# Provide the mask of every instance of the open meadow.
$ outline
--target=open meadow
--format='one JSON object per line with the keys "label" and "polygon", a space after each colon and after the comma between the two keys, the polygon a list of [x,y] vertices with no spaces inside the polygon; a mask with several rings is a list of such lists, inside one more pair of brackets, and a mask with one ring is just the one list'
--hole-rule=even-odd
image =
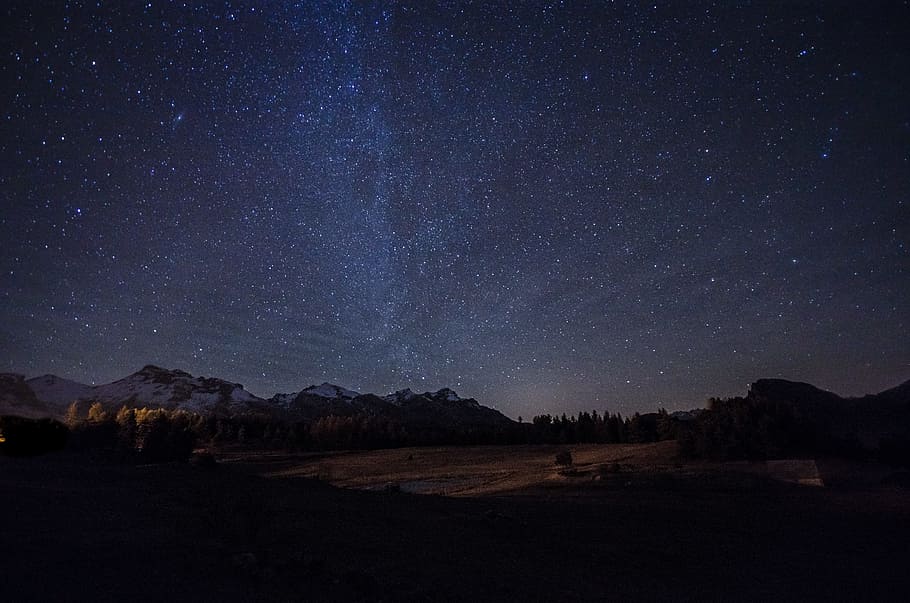
{"label": "open meadow", "polygon": [[[633,474],[654,476],[680,470],[682,466],[675,459],[675,441],[637,445],[511,446],[429,447],[350,452],[335,452],[295,455],[240,455],[226,459],[258,468],[263,476],[279,478],[302,477],[319,479],[340,487],[366,490],[397,489],[410,493],[456,496],[526,495],[594,482],[628,479]],[[555,464],[555,454],[566,450],[572,455],[572,465]]]}

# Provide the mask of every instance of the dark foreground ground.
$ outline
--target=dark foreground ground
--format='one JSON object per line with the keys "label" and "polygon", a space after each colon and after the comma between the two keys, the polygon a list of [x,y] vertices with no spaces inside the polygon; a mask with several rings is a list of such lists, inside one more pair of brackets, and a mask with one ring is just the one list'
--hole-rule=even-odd
{"label": "dark foreground ground", "polygon": [[751,476],[625,479],[591,489],[561,489],[493,498],[454,498],[338,489],[310,479],[264,479],[238,463],[209,469],[187,465],[124,466],[99,464],[64,454],[34,459],[0,458],[0,601],[368,601],[783,600],[906,600],[910,595],[910,496],[901,489],[821,489],[782,484]]}

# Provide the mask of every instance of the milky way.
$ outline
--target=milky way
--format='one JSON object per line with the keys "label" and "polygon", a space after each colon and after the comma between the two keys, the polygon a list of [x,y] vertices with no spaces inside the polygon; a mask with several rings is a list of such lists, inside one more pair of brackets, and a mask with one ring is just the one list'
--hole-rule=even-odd
{"label": "milky way", "polygon": [[795,3],[650,3],[629,7],[531,3],[509,9],[497,3],[260,3],[69,2],[50,7],[17,0],[4,3],[0,64],[0,300],[0,369],[33,375],[49,372],[85,382],[109,382],[151,363],[234,380],[263,396],[329,380],[360,391],[425,390],[448,386],[514,416],[588,409],[622,411],[700,406],[709,395],[733,395],[761,376],[805,380],[847,395],[876,391],[910,378],[910,249],[910,9],[905,3],[811,7]]}

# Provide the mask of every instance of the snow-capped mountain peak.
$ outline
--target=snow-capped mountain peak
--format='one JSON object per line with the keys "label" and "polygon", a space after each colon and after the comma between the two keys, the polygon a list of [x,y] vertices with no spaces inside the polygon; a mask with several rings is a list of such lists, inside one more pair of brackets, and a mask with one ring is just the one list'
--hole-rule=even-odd
{"label": "snow-capped mountain peak", "polygon": [[404,388],[406,389],[399,390],[391,394],[384,396],[383,399],[389,402],[394,403],[400,403],[408,401],[412,399],[417,396],[410,388]]}
{"label": "snow-capped mountain peak", "polygon": [[216,378],[196,377],[182,370],[170,370],[151,365],[147,365],[135,373],[115,382],[93,388],[94,398],[110,404],[115,404],[127,401],[135,405],[145,405],[178,408],[194,412],[203,412],[212,410],[217,406],[226,407],[236,411],[248,409],[250,403],[262,402],[259,398],[246,391],[241,384],[233,383]]}
{"label": "snow-capped mountain peak", "polygon": [[296,393],[276,394],[268,402],[249,393],[240,384],[213,377],[197,377],[185,371],[167,369],[152,365],[147,365],[134,373],[111,383],[94,386],[79,383],[51,375],[45,375],[26,380],[24,376],[16,374],[0,374],[0,413],[39,417],[44,416],[63,417],[70,403],[81,400],[80,412],[85,412],[86,401],[97,401],[113,411],[121,406],[159,408],[225,416],[252,413],[284,417],[293,420],[315,420],[322,417],[360,415],[386,418],[401,424],[437,425],[449,427],[477,422],[485,424],[506,424],[509,420],[497,411],[482,406],[472,398],[464,399],[448,388],[418,393],[405,388],[382,398],[372,394],[364,394],[329,383],[314,385]]}
{"label": "snow-capped mountain peak", "polygon": [[317,386],[317,384],[304,389],[301,393],[326,398],[335,399],[339,398],[346,399],[354,399],[361,394],[355,391],[346,389],[334,384],[325,382]]}
{"label": "snow-capped mountain peak", "polygon": [[271,403],[276,404],[283,407],[288,407],[294,400],[299,394],[299,392],[293,392],[291,393],[279,393],[274,395],[270,400]]}
{"label": "snow-capped mountain peak", "polygon": [[432,397],[438,398],[442,398],[447,401],[452,402],[463,400],[456,393],[456,392],[449,388],[443,388],[434,393]]}
{"label": "snow-capped mountain peak", "polygon": [[456,392],[449,388],[443,388],[435,392],[428,391],[421,394],[414,393],[411,389],[407,388],[395,392],[384,397],[383,399],[388,402],[399,405],[419,398],[438,401],[455,402],[463,401],[464,399],[458,396]]}

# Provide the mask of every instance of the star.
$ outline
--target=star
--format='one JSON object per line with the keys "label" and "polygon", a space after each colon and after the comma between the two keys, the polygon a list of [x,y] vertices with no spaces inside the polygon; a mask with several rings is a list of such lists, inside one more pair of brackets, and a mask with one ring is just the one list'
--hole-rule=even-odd
{"label": "star", "polygon": [[266,397],[330,379],[362,391],[452,387],[513,416],[597,410],[623,413],[702,406],[706,395],[736,395],[755,378],[786,376],[850,395],[878,391],[905,380],[910,357],[902,336],[910,316],[905,242],[910,74],[901,21],[908,9],[877,6],[849,14],[832,6],[749,6],[732,11],[579,6],[389,5],[319,1],[254,8],[146,3],[120,7],[13,3],[5,10],[10,29],[0,67],[10,86],[1,117],[0,318],[3,369],[34,375],[52,372],[83,382],[107,383],[150,363],[233,380]]}

